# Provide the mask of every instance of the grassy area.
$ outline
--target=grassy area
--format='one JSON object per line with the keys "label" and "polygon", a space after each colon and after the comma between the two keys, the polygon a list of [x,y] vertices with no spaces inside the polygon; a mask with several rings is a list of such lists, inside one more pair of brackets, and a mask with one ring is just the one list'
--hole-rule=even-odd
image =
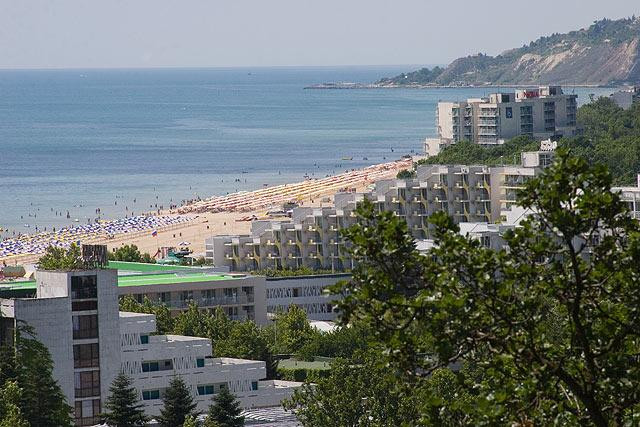
{"label": "grassy area", "polygon": [[288,359],[280,360],[278,364],[278,368],[289,369],[298,369],[321,370],[328,370],[330,367],[330,361],[319,361],[319,360],[311,362],[297,360],[297,359],[292,358]]}

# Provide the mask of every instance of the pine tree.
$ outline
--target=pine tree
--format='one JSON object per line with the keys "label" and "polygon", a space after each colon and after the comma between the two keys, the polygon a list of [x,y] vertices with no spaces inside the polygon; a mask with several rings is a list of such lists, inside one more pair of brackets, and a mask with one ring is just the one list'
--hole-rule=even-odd
{"label": "pine tree", "polygon": [[132,427],[143,426],[149,421],[143,410],[143,405],[139,403],[139,399],[136,390],[132,385],[132,381],[125,373],[120,373],[114,380],[110,388],[110,394],[104,406],[106,411],[101,415],[102,422],[110,426],[121,427]]}
{"label": "pine tree", "polygon": [[207,419],[205,423],[205,427],[219,426],[222,427],[240,427],[244,426],[244,417],[240,415],[242,411],[240,404],[232,393],[225,387],[219,393],[214,396],[212,405],[210,405]]}
{"label": "pine tree", "polygon": [[16,328],[15,337],[16,343],[15,352],[16,382],[22,391],[21,396],[20,408],[25,419],[33,426],[68,426],[72,424],[71,407],[67,405],[64,394],[53,376],[53,362],[47,348],[36,339],[33,329],[26,325],[21,324]]}
{"label": "pine tree", "polygon": [[191,416],[187,416],[183,424],[182,423],[182,427],[198,427],[199,424],[195,416],[189,415]]}
{"label": "pine tree", "polygon": [[173,378],[163,397],[163,402],[164,406],[157,420],[162,427],[171,427],[182,426],[188,416],[198,416],[195,411],[196,405],[190,392],[181,377],[178,376]]}

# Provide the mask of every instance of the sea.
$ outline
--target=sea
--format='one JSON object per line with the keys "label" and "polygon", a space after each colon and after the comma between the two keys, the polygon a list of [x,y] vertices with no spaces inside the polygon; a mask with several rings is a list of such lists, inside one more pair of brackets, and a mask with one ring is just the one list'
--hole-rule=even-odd
{"label": "sea", "polygon": [[[326,82],[366,83],[415,68],[407,65],[376,67],[301,67],[196,69],[38,70],[0,70],[0,228],[4,237],[92,221],[124,217],[180,203],[184,200],[256,189],[269,185],[300,181],[306,177],[317,178],[421,152],[423,139],[435,135],[435,110],[438,100],[461,100],[507,89],[471,88],[308,90],[305,86]],[[588,101],[590,95],[609,95],[614,89],[574,88],[580,104]]]}

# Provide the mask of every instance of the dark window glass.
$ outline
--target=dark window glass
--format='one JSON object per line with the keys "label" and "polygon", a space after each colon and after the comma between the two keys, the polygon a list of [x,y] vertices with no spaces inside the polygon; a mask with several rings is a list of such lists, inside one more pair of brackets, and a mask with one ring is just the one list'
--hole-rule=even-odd
{"label": "dark window glass", "polygon": [[252,381],[252,390],[258,390],[258,382],[256,381]]}
{"label": "dark window glass", "polygon": [[140,338],[141,344],[148,344],[149,342],[149,336],[147,335],[141,335]]}
{"label": "dark window glass", "polygon": [[82,344],[73,346],[74,358],[74,368],[99,367],[99,347],[98,343],[93,343],[91,344]]}
{"label": "dark window glass", "polygon": [[88,300],[90,301],[72,301],[72,310],[75,311],[80,311],[97,310],[97,301],[92,301]]}
{"label": "dark window glass", "polygon": [[152,400],[159,399],[160,397],[160,391],[158,390],[145,390],[142,392],[143,396],[143,400]]}
{"label": "dark window glass", "polygon": [[95,371],[76,372],[74,380],[75,386],[75,398],[81,398],[95,396],[100,396],[100,370],[93,370]]}
{"label": "dark window glass", "polygon": [[205,362],[204,358],[199,358],[197,359],[196,360],[197,364],[196,362],[198,368],[204,367],[205,363]]}
{"label": "dark window glass", "polygon": [[88,299],[97,298],[97,275],[92,275],[90,276],[75,276],[71,278],[71,299]]}
{"label": "dark window glass", "polygon": [[77,316],[73,316],[72,320],[73,324],[73,339],[81,339],[98,338],[98,315],[79,315]]}

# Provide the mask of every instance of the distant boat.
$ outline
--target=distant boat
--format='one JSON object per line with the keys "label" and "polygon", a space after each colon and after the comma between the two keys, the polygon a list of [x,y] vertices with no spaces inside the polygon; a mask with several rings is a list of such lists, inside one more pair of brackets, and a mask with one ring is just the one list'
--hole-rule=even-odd
{"label": "distant boat", "polygon": [[366,160],[364,161],[368,160],[368,157],[363,157],[363,160]]}
{"label": "distant boat", "polygon": [[352,155],[351,157],[345,156],[346,157],[342,157],[341,160],[353,160],[353,159]]}

